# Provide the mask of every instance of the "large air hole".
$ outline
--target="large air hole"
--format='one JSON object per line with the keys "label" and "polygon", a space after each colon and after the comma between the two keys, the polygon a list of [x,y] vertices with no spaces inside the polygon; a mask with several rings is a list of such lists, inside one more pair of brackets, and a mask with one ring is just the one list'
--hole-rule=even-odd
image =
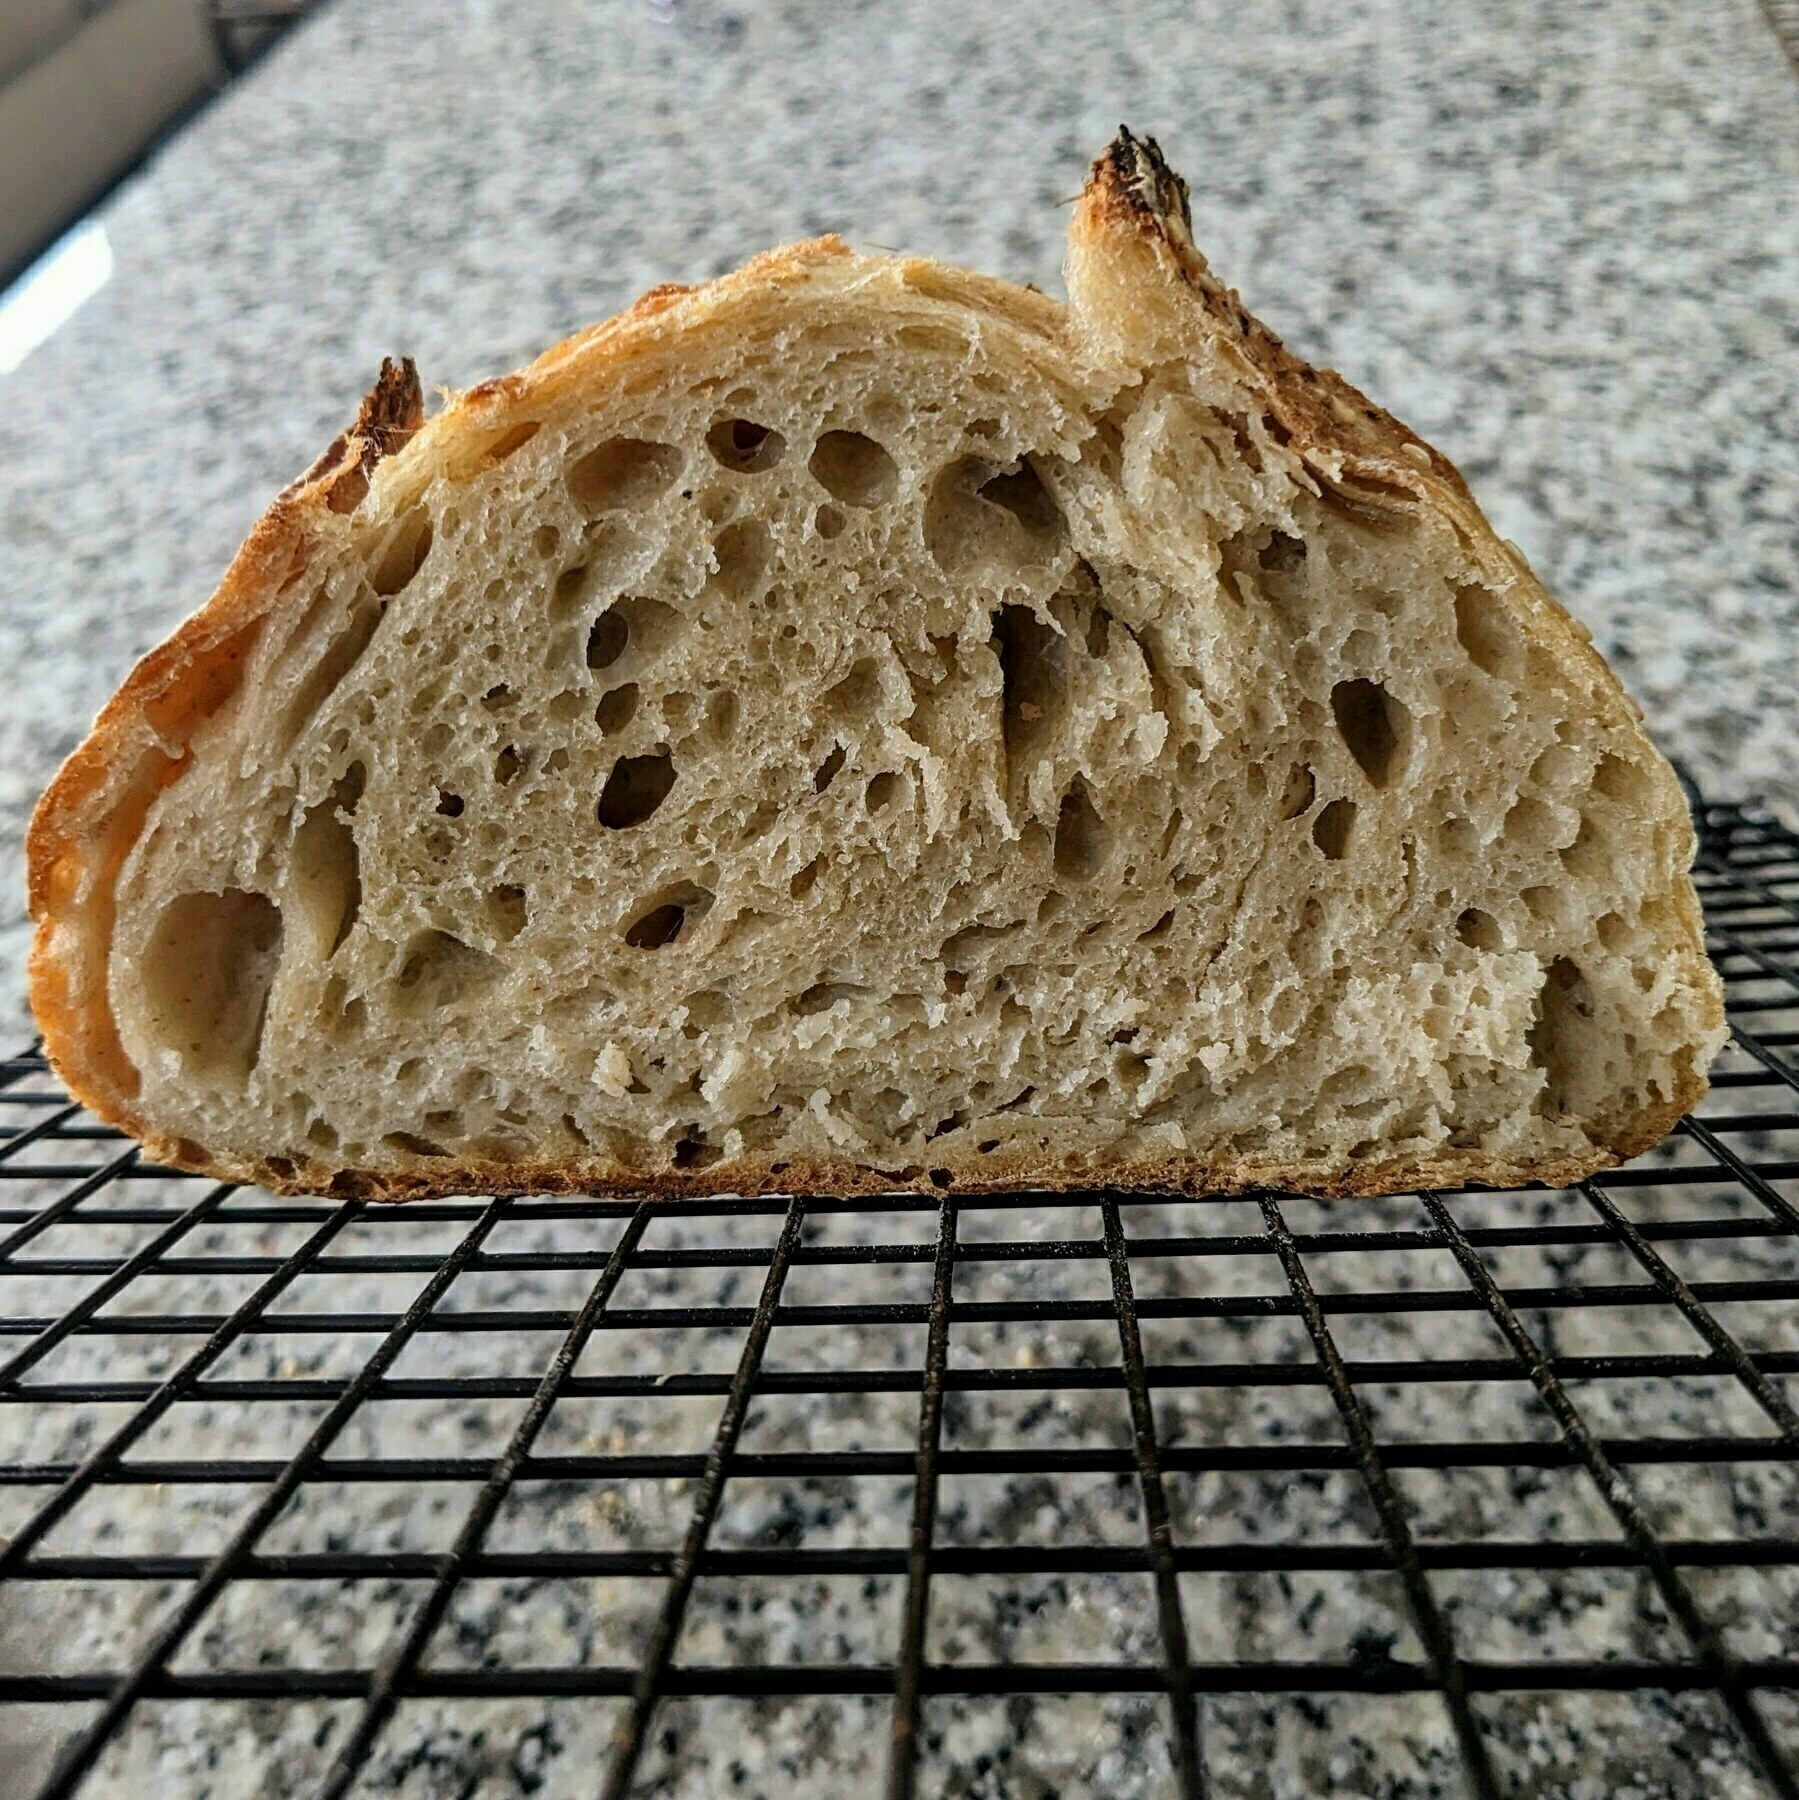
{"label": "large air hole", "polygon": [[1533,796],[1523,794],[1508,809],[1503,822],[1503,834],[1506,841],[1528,852],[1541,852],[1559,848],[1570,839],[1570,834],[1560,826],[1557,810]]}
{"label": "large air hole", "polygon": [[1489,590],[1476,586],[1462,586],[1455,591],[1454,607],[1458,639],[1472,662],[1486,674],[1502,679],[1514,680],[1523,671],[1523,640],[1497,598]]}
{"label": "large air hole", "polygon": [[709,430],[706,440],[708,451],[722,467],[740,473],[758,473],[774,467],[784,455],[786,445],[781,433],[746,418],[731,418],[717,421]]}
{"label": "large air hole", "polygon": [[[381,605],[365,591],[349,603],[344,621],[283,708],[274,733],[273,749],[277,755],[291,748],[367,650],[384,615]],[[327,597],[318,603],[323,609],[333,606]]]}
{"label": "large air hole", "polygon": [[712,586],[728,600],[740,603],[756,598],[765,586],[773,558],[773,544],[768,528],[757,519],[743,519],[727,527],[717,535],[714,546],[716,569],[712,577]]}
{"label": "large air hole", "polygon": [[1034,748],[1055,729],[1066,680],[1066,642],[1062,636],[1027,606],[1006,604],[993,618],[993,638],[998,652],[1002,676],[1002,735],[1008,758]]}
{"label": "large air hole", "polygon": [[1401,751],[1409,715],[1403,705],[1376,683],[1362,678],[1337,683],[1330,698],[1337,726],[1352,757],[1376,790],[1387,787]]}
{"label": "large air hole", "polygon": [[645,755],[621,757],[615,763],[604,786],[596,811],[600,824],[610,829],[624,829],[644,822],[659,808],[672,788],[676,777],[672,756],[666,750]]}
{"label": "large air hole", "polygon": [[823,709],[831,716],[850,724],[863,722],[875,717],[883,697],[880,663],[870,656],[856,660],[847,674],[822,696]]}
{"label": "large air hole", "polygon": [[710,909],[714,898],[709,890],[687,884],[669,893],[639,915],[625,930],[625,942],[631,948],[641,950],[660,949],[674,942],[691,921],[702,917]]}
{"label": "large air hole", "polygon": [[1041,562],[1057,540],[1063,524],[1061,512],[1029,462],[1022,461],[1008,469],[977,457],[963,457],[944,468],[932,482],[924,516],[924,540],[934,559],[948,573],[961,575],[985,568],[998,572]]}
{"label": "large air hole", "polygon": [[268,996],[279,960],[283,933],[280,909],[260,893],[234,888],[215,893],[191,893],[171,901],[160,915],[139,968],[154,1035],[162,1046],[180,1053],[184,1074],[204,1079],[243,1082],[257,1063]]}
{"label": "large air hole", "polygon": [[1589,984],[1577,964],[1567,957],[1557,957],[1546,970],[1537,1000],[1537,1018],[1527,1035],[1533,1062],[1547,1074],[1544,1090],[1538,1101],[1538,1111],[1553,1117],[1571,1111],[1582,1111],[1603,1092],[1605,1046],[1600,1028],[1594,1024],[1595,1004]]}
{"label": "large air hole", "polygon": [[881,504],[892,497],[897,487],[897,469],[892,457],[879,443],[861,433],[845,430],[827,431],[819,440],[808,463],[813,476],[835,499],[847,505],[865,508]]}
{"label": "large air hole", "polygon": [[412,938],[394,984],[396,1004],[402,1012],[416,1015],[452,1006],[487,986],[501,970],[496,958],[441,930],[427,930]]}
{"label": "large air hole", "polygon": [[399,593],[411,582],[423,565],[432,548],[434,532],[431,516],[422,506],[407,515],[394,530],[371,576],[371,583],[376,594],[386,597]]}
{"label": "large air hole", "polygon": [[706,742],[713,748],[722,748],[730,742],[737,729],[741,708],[736,694],[728,690],[714,691],[706,703],[703,724],[703,734]]}
{"label": "large air hole", "polygon": [[1313,824],[1312,837],[1319,850],[1330,860],[1341,860],[1346,853],[1357,811],[1355,803],[1342,797],[1328,803],[1319,813]]}
{"label": "large air hole", "polygon": [[1077,779],[1064,794],[1060,807],[1053,849],[1053,866],[1059,878],[1078,882],[1090,880],[1101,870],[1105,856],[1105,834],[1103,821],[1094,806],[1084,781]]}
{"label": "large air hole", "polygon": [[570,494],[578,505],[589,515],[611,510],[639,510],[649,505],[674,484],[685,462],[681,451],[671,444],[627,437],[608,440],[572,463],[566,477]]}
{"label": "large air hole", "polygon": [[678,1169],[705,1169],[720,1161],[724,1153],[721,1149],[708,1143],[697,1127],[691,1127],[675,1144],[673,1154],[674,1166]]}
{"label": "large air hole", "polygon": [[357,917],[361,899],[358,851],[352,829],[332,798],[309,810],[294,839],[285,895],[286,910],[305,935],[312,956],[320,960],[330,957],[347,937]]}

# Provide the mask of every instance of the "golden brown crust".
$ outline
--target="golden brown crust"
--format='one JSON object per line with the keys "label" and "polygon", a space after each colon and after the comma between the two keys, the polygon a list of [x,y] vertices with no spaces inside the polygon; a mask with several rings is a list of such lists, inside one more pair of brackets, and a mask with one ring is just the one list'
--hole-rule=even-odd
{"label": "golden brown crust", "polygon": [[[29,907],[38,928],[30,964],[31,998],[51,1061],[71,1092],[97,1115],[140,1137],[158,1162],[289,1192],[339,1192],[385,1201],[466,1192],[628,1194],[671,1199],[727,1192],[824,1195],[942,1190],[944,1172],[814,1160],[799,1170],[777,1160],[738,1159],[701,1169],[650,1171],[594,1162],[466,1163],[374,1174],[303,1165],[241,1163],[161,1133],[135,1110],[136,1073],[120,1046],[106,991],[114,883],[156,797],[183,772],[192,736],[233,694],[271,608],[311,567],[327,517],[360,504],[375,466],[420,437],[435,445],[512,420],[526,401],[542,406],[596,381],[622,376],[631,362],[738,305],[859,260],[832,236],[772,250],[715,283],[654,288],[624,312],[549,349],[526,369],[472,387],[427,425],[413,363],[386,361],[354,424],[269,508],[205,605],[135,668],[40,801],[28,831]],[[1073,238],[1139,243],[1204,310],[1266,404],[1270,434],[1293,450],[1314,480],[1350,510],[1424,504],[1448,515],[1477,561],[1515,591],[1536,628],[1586,674],[1596,706],[1632,729],[1637,715],[1583,631],[1494,537],[1454,466],[1331,370],[1317,370],[1293,355],[1210,274],[1192,239],[1186,187],[1149,140],[1124,132],[1095,164],[1074,221]],[[1028,1187],[1061,1192],[1101,1185],[1165,1194],[1230,1194],[1270,1186],[1336,1196],[1533,1180],[1562,1185],[1654,1145],[1706,1092],[1704,1073],[1690,1066],[1666,1103],[1622,1121],[1612,1140],[1555,1162],[1517,1165],[1465,1150],[1426,1160],[1371,1163],[1344,1172],[1260,1162],[1202,1166],[1164,1157],[1073,1169],[997,1154],[975,1175],[951,1175],[952,1191],[971,1194]],[[1068,331],[1068,310],[1030,289],[909,259],[895,265],[908,288],[985,311],[1047,338]],[[1674,894],[1691,982],[1714,996],[1713,1026],[1723,1025],[1721,990],[1703,954],[1697,898],[1683,880]]]}
{"label": "golden brown crust", "polygon": [[29,962],[30,999],[51,1063],[71,1093],[96,1115],[142,1138],[149,1127],[132,1108],[138,1074],[122,1051],[106,991],[114,882],[156,796],[183,772],[192,735],[234,694],[271,605],[306,570],[313,545],[308,523],[322,512],[348,512],[362,499],[374,466],[403,447],[423,422],[422,392],[413,359],[387,360],[354,421],[294,484],[282,491],[236,556],[212,598],[134,668],[34,809],[27,836],[28,909],[38,927]]}
{"label": "golden brown crust", "polygon": [[385,1172],[333,1170],[325,1166],[237,1162],[158,1136],[143,1140],[152,1160],[224,1180],[259,1184],[274,1192],[295,1195],[324,1193],[374,1202],[401,1202],[477,1192],[492,1195],[570,1195],[677,1200],[729,1194],[832,1198],[904,1192],[973,1195],[1028,1190],[1055,1193],[1106,1188],[1172,1197],[1216,1197],[1276,1189],[1329,1199],[1468,1187],[1567,1186],[1654,1146],[1688,1109],[1694,1094],[1639,1116],[1619,1142],[1547,1162],[1512,1163],[1474,1151],[1451,1152],[1435,1158],[1375,1161],[1342,1173],[1269,1160],[1199,1165],[1162,1157],[1074,1167],[1049,1166],[1028,1156],[994,1155],[975,1178],[927,1165],[884,1166],[847,1160],[811,1160],[802,1168],[778,1159],[748,1158],[714,1164],[702,1170],[641,1170],[595,1163],[468,1163]]}

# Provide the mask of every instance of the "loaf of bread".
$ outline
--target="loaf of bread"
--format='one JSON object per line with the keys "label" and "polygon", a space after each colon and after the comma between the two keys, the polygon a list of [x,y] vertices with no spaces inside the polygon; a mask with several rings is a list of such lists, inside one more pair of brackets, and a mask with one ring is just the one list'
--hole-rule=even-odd
{"label": "loaf of bread", "polygon": [[1106,1185],[1194,1194],[1272,1185],[1332,1194],[1581,1175],[1652,1145],[1702,1093],[1724,1020],[1688,870],[1695,842],[1679,786],[1601,656],[1487,524],[1449,462],[1335,376],[1295,359],[1213,275],[1191,240],[1185,184],[1126,131],[1094,166],[1070,229],[1067,302],[929,261],[855,253],[831,237],[774,252],[704,287],[669,287],[425,418],[411,364],[387,366],[354,427],[270,507],[210,601],[134,671],[43,799],[31,829],[32,997],[51,1058],[76,1095],[167,1163],[285,1189],[393,1198],[452,1191],[811,1192]]}

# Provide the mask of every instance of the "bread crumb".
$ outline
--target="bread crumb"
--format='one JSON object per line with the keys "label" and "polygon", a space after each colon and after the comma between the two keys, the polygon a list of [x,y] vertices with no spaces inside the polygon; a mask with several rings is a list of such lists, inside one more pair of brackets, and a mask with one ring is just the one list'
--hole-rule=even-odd
{"label": "bread crumb", "polygon": [[629,1091],[633,1078],[633,1071],[628,1055],[614,1040],[608,1040],[597,1055],[592,1073],[592,1084],[609,1097],[620,1098]]}

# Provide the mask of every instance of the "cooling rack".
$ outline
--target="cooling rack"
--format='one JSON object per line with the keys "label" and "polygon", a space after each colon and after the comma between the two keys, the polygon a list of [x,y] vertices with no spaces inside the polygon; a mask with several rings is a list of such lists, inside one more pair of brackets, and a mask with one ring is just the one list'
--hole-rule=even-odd
{"label": "cooling rack", "polygon": [[289,1201],[170,1174],[69,1102],[34,1051],[0,1064],[0,1757],[20,1792],[319,1793],[1260,1793],[1272,1767],[1305,1792],[1799,1794],[1799,1261],[1799,839],[1758,808],[1705,806],[1697,873],[1733,1028],[1708,1101],[1656,1155],[1568,1190],[1467,1191],[1328,1205],[1285,1194],[1171,1203],[1111,1192],[644,1205],[592,1200],[463,1201],[399,1207]]}

